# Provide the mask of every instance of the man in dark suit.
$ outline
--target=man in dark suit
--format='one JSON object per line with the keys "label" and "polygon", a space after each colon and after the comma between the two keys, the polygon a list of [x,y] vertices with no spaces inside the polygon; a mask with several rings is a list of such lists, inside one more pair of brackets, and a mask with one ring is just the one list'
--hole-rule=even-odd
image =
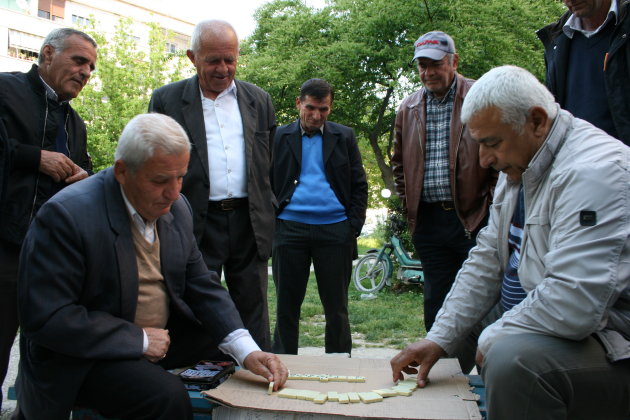
{"label": "man in dark suit", "polygon": [[267,294],[268,270],[266,265],[270,255],[274,221],[274,198],[269,185],[270,152],[275,126],[275,115],[270,96],[263,90],[251,84],[234,79],[239,51],[238,38],[232,26],[222,21],[203,21],[195,27],[188,56],[197,69],[197,76],[162,87],[153,93],[148,110],[169,115],[184,127],[192,143],[192,150],[188,172],[184,180],[182,192],[189,200],[193,210],[195,235],[207,266],[220,274],[224,270],[228,289],[245,325],[261,348],[267,350],[270,346]]}
{"label": "man in dark suit", "polygon": [[117,146],[115,166],[63,190],[40,209],[27,235],[21,255],[18,300],[22,326],[20,345],[21,357],[17,388],[22,419],[67,419],[74,402],[96,408],[104,416],[122,419],[192,419],[191,403],[180,379],[165,370],[194,363],[215,351],[210,344],[220,342],[219,349],[231,356],[242,366],[281,386],[286,379],[287,370],[275,355],[262,352],[245,329],[227,292],[221,285],[217,274],[207,269],[194,239],[190,206],[179,190],[188,166],[190,145],[183,129],[170,117],[157,114],[143,114],[132,119],[123,132]]}
{"label": "man in dark suit", "polygon": [[327,353],[350,353],[352,345],[348,315],[348,292],[353,258],[356,254],[356,239],[364,224],[367,205],[367,181],[354,132],[350,127],[326,121],[331,111],[334,93],[331,85],[321,79],[310,79],[303,84],[296,104],[300,117],[298,121],[278,128],[274,140],[273,150],[274,158],[271,180],[273,190],[279,202],[273,245],[273,276],[277,291],[277,317],[273,348],[276,353],[297,354],[300,310],[309,277],[311,261],[313,264],[326,319],[325,349]]}

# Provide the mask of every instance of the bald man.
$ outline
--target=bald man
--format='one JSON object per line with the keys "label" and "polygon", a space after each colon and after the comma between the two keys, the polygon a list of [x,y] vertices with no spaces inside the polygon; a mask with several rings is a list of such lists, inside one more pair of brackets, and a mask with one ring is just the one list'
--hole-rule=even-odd
{"label": "bald man", "polygon": [[268,269],[267,264],[271,251],[271,243],[275,217],[274,200],[269,181],[271,146],[276,126],[274,109],[269,94],[254,85],[234,79],[239,55],[239,41],[234,28],[225,21],[210,20],[200,22],[193,31],[191,47],[186,53],[198,72],[195,76],[160,88],[153,93],[148,110],[171,116],[184,127],[193,145],[187,174],[184,178],[182,192],[189,200],[193,210],[195,236],[208,268],[219,273],[224,272],[228,289],[246,327],[262,350],[269,350],[270,344],[267,298]]}

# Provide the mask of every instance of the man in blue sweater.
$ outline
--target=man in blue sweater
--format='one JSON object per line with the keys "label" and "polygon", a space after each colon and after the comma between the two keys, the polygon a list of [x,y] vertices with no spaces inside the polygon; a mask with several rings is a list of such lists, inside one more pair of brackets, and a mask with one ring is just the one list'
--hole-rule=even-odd
{"label": "man in blue sweater", "polygon": [[272,189],[278,200],[277,220],[272,249],[273,277],[277,292],[277,317],[273,347],[274,353],[297,354],[300,310],[305,294],[312,261],[326,318],[325,349],[327,353],[350,353],[352,346],[348,314],[348,291],[353,259],[356,255],[356,239],[364,224],[367,205],[367,181],[354,132],[351,128],[327,121],[332,108],[334,93],[331,85],[321,79],[310,79],[303,84],[296,105],[300,117],[297,121],[276,129],[273,147],[274,162],[271,173]]}
{"label": "man in blue sweater", "polygon": [[546,85],[562,108],[571,112],[575,116],[585,120],[630,146],[630,91],[627,87],[630,82],[630,43],[627,39],[630,23],[628,16],[630,8],[630,0],[563,0],[568,9],[557,22],[540,29],[537,33],[545,48],[546,76]]}

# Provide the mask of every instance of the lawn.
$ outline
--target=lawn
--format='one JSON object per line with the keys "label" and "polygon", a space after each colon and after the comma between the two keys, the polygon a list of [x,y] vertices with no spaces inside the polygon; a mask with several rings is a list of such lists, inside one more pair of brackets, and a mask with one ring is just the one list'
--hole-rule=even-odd
{"label": "lawn", "polygon": [[[353,347],[385,347],[402,349],[405,345],[426,335],[423,323],[423,296],[415,286],[405,286],[394,291],[387,287],[378,292],[376,299],[366,300],[361,300],[361,292],[357,291],[351,282],[349,290],[349,311],[353,343]],[[315,278],[312,272],[306,295],[301,310],[300,332],[299,347],[324,347],[325,318],[319,297]],[[274,284],[270,275],[269,284],[269,304],[271,329],[272,333],[275,325],[275,317],[276,297]]]}

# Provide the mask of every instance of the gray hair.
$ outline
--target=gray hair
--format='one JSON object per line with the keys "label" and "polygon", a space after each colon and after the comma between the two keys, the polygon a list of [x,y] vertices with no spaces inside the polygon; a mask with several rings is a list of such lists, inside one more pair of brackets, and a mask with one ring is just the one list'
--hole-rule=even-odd
{"label": "gray hair", "polygon": [[125,127],[119,139],[115,153],[115,161],[122,160],[133,174],[158,150],[167,155],[178,155],[190,151],[190,143],[187,135],[182,126],[169,116],[157,113],[139,114],[131,119]]}
{"label": "gray hair", "polygon": [[191,38],[191,51],[196,54],[199,50],[201,45],[201,38],[205,36],[220,36],[229,32],[233,33],[236,38],[238,44],[238,37],[236,31],[230,23],[222,20],[205,20],[198,23],[194,29]]}
{"label": "gray hair", "polygon": [[97,49],[97,44],[94,39],[84,32],[71,28],[58,28],[49,33],[44,40],[40,49],[38,60],[38,64],[42,64],[44,60],[44,48],[48,45],[52,46],[57,54],[64,51],[66,47],[66,40],[71,36],[76,35],[91,43]]}
{"label": "gray hair", "polygon": [[553,96],[545,86],[537,80],[535,76],[523,68],[508,65],[494,68],[487,72],[478,80],[473,85],[465,97],[461,113],[461,121],[466,125],[475,114],[489,107],[495,107],[501,111],[501,121],[512,126],[516,131],[522,131],[532,107],[539,107],[543,108],[551,120],[555,119],[557,112],[557,107]]}

